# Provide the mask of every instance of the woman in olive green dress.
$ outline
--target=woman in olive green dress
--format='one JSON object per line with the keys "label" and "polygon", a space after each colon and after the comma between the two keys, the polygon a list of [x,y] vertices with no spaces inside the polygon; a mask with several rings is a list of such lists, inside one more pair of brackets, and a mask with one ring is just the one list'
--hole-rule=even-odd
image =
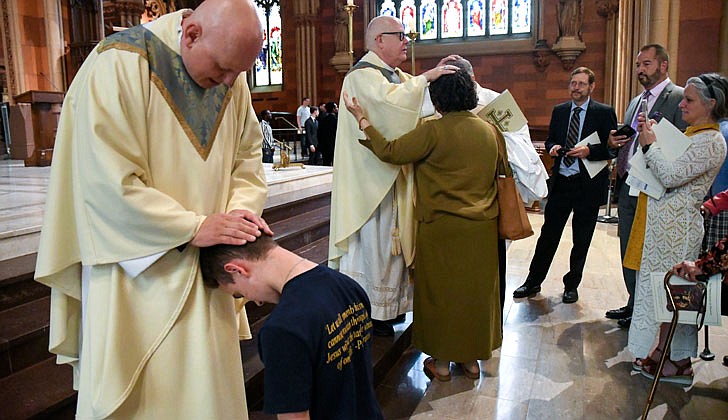
{"label": "woman in olive green dress", "polygon": [[347,109],[356,117],[367,138],[360,141],[383,161],[395,164],[414,163],[417,196],[415,214],[419,224],[416,242],[413,339],[414,345],[429,355],[424,364],[425,374],[443,381],[450,380],[450,362],[459,363],[466,377],[477,379],[480,374],[478,360],[490,359],[492,350],[501,346],[502,334],[499,295],[497,247],[497,222],[498,210],[495,179],[498,154],[497,141],[503,142],[502,135],[491,125],[470,112],[477,104],[475,84],[468,74],[461,70],[444,76],[429,84],[432,101],[442,118],[425,122],[400,138],[388,141],[366,120],[365,104],[359,105],[357,99],[345,96]]}

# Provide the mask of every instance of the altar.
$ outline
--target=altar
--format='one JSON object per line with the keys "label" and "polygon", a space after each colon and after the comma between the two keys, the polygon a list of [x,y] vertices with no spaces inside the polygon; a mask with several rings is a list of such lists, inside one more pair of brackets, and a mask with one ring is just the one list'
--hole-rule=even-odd
{"label": "altar", "polygon": [[[23,260],[23,267],[30,263],[34,263],[40,237],[46,195],[50,173],[50,167],[26,167],[21,159],[0,161],[0,235],[0,267],[4,261],[18,258]],[[320,195],[331,191],[333,167],[313,166],[285,168],[274,171],[271,164],[264,164],[265,175],[269,188],[268,198],[265,207],[266,209]]]}

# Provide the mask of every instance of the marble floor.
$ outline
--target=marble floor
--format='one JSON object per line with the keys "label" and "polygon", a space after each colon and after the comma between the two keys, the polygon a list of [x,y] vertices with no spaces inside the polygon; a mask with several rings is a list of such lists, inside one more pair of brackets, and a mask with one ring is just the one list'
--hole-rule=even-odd
{"label": "marble floor", "polygon": [[[543,218],[541,214],[528,214],[537,235],[513,243],[508,251],[507,292],[503,346],[488,361],[481,361],[481,376],[479,380],[469,380],[453,365],[451,382],[430,381],[421,370],[425,355],[415,349],[408,350],[376,391],[387,419],[638,419],[642,413],[651,382],[631,369],[632,356],[626,349],[627,331],[617,327],[616,322],[603,317],[606,310],[623,306],[627,295],[622,281],[616,225],[598,224],[589,254],[578,302],[570,305],[561,303],[563,287],[561,279],[568,266],[568,254],[571,247],[571,231],[568,225],[551,269],[540,294],[530,299],[512,299],[512,293],[525,279]],[[659,384],[649,417],[653,419],[728,419],[728,367],[721,365],[722,357],[728,354],[728,317],[723,317],[724,326],[710,328],[709,346],[717,360],[707,362],[697,358],[692,361],[695,374],[693,385],[687,388],[665,383]],[[704,332],[700,331],[699,351],[704,348]]]}

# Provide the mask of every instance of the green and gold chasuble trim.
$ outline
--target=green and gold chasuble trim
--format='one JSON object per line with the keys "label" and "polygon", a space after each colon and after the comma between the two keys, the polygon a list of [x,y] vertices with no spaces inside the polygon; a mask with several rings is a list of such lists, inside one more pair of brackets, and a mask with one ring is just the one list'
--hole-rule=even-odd
{"label": "green and gold chasuble trim", "polygon": [[206,160],[212,147],[226,107],[231,99],[231,91],[225,84],[208,89],[199,87],[186,71],[181,56],[172,50],[154,34],[143,26],[138,26],[110,36],[103,40],[97,50],[99,54],[111,49],[117,49],[137,53],[149,63],[150,78],[172,110],[184,131],[202,159]]}

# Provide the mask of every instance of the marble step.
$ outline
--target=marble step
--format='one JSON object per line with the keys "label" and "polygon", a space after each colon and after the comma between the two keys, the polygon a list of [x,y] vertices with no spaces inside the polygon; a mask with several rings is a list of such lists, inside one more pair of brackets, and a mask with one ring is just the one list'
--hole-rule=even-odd
{"label": "marble step", "polygon": [[52,356],[48,351],[48,333],[50,302],[50,296],[45,297],[0,312],[0,378],[11,375]]}
{"label": "marble step", "polygon": [[297,250],[329,234],[329,226],[330,208],[328,206],[317,208],[280,221],[269,224],[274,233],[274,237],[280,246],[289,250]]}
{"label": "marble step", "polygon": [[69,419],[73,418],[68,409],[75,404],[76,393],[72,388],[72,368],[68,365],[57,365],[54,358],[48,358],[28,368],[22,370],[4,378],[0,379],[0,407],[2,407],[2,419],[7,420],[38,418]]}

